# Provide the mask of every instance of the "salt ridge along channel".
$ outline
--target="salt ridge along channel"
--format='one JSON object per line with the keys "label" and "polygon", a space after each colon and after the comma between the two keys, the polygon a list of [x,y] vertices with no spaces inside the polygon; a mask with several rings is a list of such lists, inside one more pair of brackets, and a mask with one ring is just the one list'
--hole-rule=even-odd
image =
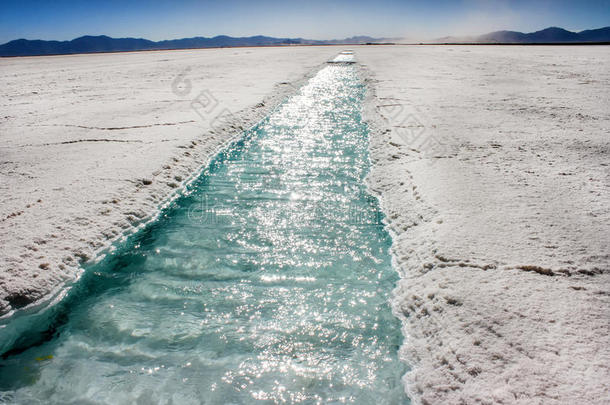
{"label": "salt ridge along channel", "polygon": [[0,362],[0,403],[177,404],[309,403],[408,404],[401,378],[408,369],[397,357],[402,338],[400,321],[393,315],[389,301],[398,276],[392,266],[390,253],[391,239],[383,225],[377,199],[369,194],[364,180],[370,167],[368,151],[368,129],[360,116],[365,90],[354,65],[335,64],[325,67],[297,93],[213,159],[199,178],[153,223],[99,263],[90,266],[69,295],[53,307],[45,332],[22,335]]}

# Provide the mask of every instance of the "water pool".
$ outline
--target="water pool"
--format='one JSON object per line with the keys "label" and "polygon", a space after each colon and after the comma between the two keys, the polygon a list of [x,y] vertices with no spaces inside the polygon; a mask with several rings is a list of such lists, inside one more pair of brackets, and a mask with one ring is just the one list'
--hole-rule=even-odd
{"label": "water pool", "polygon": [[382,225],[377,200],[367,192],[364,180],[370,166],[368,155],[368,130],[360,116],[365,90],[354,66],[333,65],[325,67],[298,92],[260,123],[215,158],[188,190],[155,222],[112,255],[88,269],[71,294],[58,305],[44,340],[23,351],[16,351],[0,361],[0,402],[36,404],[133,404],[355,403],[408,404],[401,379],[407,368],[396,355],[402,340],[400,321],[393,316],[388,300],[398,278],[390,262],[390,237]]}

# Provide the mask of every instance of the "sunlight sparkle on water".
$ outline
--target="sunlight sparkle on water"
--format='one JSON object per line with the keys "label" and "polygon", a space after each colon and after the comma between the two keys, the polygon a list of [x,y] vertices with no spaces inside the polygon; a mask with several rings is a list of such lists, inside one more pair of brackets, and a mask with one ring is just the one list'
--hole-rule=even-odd
{"label": "sunlight sparkle on water", "polygon": [[0,392],[14,402],[31,404],[80,402],[116,404],[149,403],[199,404],[252,403],[321,403],[408,404],[400,379],[406,370],[396,354],[402,339],[399,321],[393,316],[388,301],[398,277],[390,264],[390,238],[381,224],[377,201],[369,194],[363,182],[370,167],[367,144],[368,131],[359,114],[365,91],[354,66],[332,65],[321,70],[312,80],[240,140],[216,157],[198,180],[161,218],[126,246],[89,270],[55,319],[56,337],[0,362]]}

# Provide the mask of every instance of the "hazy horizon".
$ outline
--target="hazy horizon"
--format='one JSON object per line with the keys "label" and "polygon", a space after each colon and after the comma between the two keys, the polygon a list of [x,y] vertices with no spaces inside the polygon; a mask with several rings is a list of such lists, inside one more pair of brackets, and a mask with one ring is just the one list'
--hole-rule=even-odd
{"label": "hazy horizon", "polygon": [[221,3],[193,0],[178,2],[137,0],[128,4],[114,0],[98,3],[65,0],[51,3],[36,0],[4,1],[0,15],[0,44],[16,39],[69,40],[85,35],[106,35],[117,38],[122,37],[146,38],[154,41],[198,36],[213,37],[219,35],[242,37],[258,35],[291,38],[304,38],[317,40],[346,38],[359,35],[414,39],[427,39],[449,36],[476,35],[499,30],[512,30],[524,32],[534,32],[553,25],[573,31],[599,28],[610,25],[610,0],[595,0],[583,4],[573,0],[527,2],[522,0],[462,0],[410,1],[382,0],[374,4],[366,1],[334,1],[329,3],[316,0],[306,4],[268,0],[254,3],[241,0],[231,0]]}

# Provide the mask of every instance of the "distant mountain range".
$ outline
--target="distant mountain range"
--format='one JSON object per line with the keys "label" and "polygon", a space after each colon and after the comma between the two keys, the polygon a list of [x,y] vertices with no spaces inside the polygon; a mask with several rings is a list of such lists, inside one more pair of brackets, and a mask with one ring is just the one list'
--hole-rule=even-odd
{"label": "distant mountain range", "polygon": [[[344,39],[326,40],[312,40],[300,38],[279,38],[264,36],[240,37],[232,37],[223,35],[210,38],[198,37],[158,41],[157,42],[139,38],[114,38],[103,36],[84,36],[68,41],[55,41],[19,39],[0,45],[0,56],[24,56],[66,54],[131,51],[175,49],[187,49],[252,46],[313,45],[355,44],[405,42],[395,38],[375,38],[367,36],[356,36]],[[462,37],[451,36],[437,39],[427,43],[487,43],[510,44],[563,43],[589,43],[610,42],[610,27],[577,32],[573,32],[557,27],[550,27],[543,30],[530,33],[525,33],[514,31],[498,31],[478,36]]]}
{"label": "distant mountain range", "polygon": [[550,27],[542,30],[530,33],[525,33],[514,31],[498,31],[478,36],[464,37],[446,37],[435,40],[434,43],[493,43],[516,44],[525,44],[529,43],[533,44],[542,43],[581,43],[610,42],[610,27],[574,32],[556,27]]}
{"label": "distant mountain range", "polygon": [[0,46],[0,56],[24,56],[87,53],[175,49],[214,48],[223,47],[256,46],[303,45],[359,44],[385,42],[392,39],[376,38],[365,36],[358,36],[337,40],[311,40],[300,38],[278,38],[263,36],[242,37],[218,36],[212,38],[198,37],[158,41],[157,42],[139,38],[114,38],[103,36],[84,36],[68,41],[53,41],[20,39],[11,41]]}

